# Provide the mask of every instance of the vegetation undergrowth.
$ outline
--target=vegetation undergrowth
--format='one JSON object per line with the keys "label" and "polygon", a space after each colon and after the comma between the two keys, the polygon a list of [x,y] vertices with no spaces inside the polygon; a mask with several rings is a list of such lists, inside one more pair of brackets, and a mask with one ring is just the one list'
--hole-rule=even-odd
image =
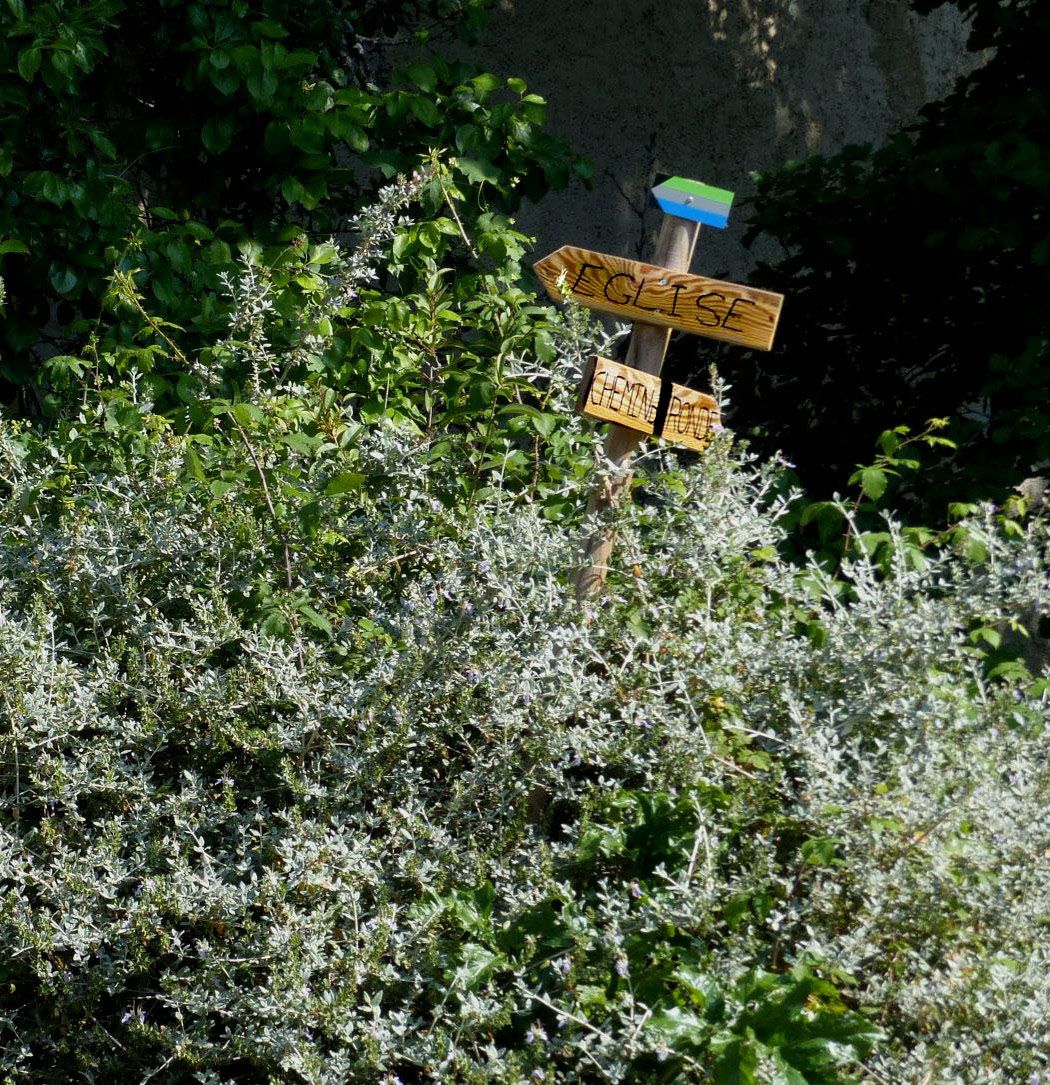
{"label": "vegetation undergrowth", "polygon": [[[1050,685],[1019,666],[996,670],[989,655],[1050,592],[1048,525],[1036,517],[1004,527],[984,508],[966,520],[966,546],[927,549],[920,562],[890,516],[877,554],[855,547],[834,573],[781,556],[795,504],[778,461],[759,462],[724,435],[695,463],[653,449],[640,460],[636,501],[621,511],[619,562],[606,597],[581,612],[567,593],[595,458],[595,437],[570,409],[580,358],[605,345],[584,315],[545,316],[547,362],[521,342],[491,362],[493,394],[468,412],[425,364],[411,323],[381,325],[391,355],[421,359],[412,379],[429,386],[436,414],[360,409],[370,399],[308,379],[294,350],[269,345],[265,290],[248,260],[235,283],[230,335],[189,362],[199,425],[159,416],[138,382],[113,380],[82,393],[77,412],[47,432],[5,420],[0,445],[0,735],[2,739],[0,1064],[7,1081],[148,1080],[157,1082],[664,1081],[827,1083],[853,1080],[1015,1082],[1046,1071],[1048,786],[1045,746]],[[335,245],[315,293],[338,303],[351,330],[391,299]],[[231,386],[225,366],[250,374]]]}
{"label": "vegetation undergrowth", "polygon": [[[417,296],[470,287],[463,260],[450,255],[465,224],[486,271],[514,280],[522,241],[508,220],[521,203],[587,174],[583,163],[543,128],[547,105],[518,78],[499,78],[463,62],[446,62],[434,48],[444,34],[468,33],[482,23],[487,0],[258,0],[13,0],[0,6],[0,109],[5,119],[0,151],[0,267],[9,293],[0,332],[0,397],[26,415],[61,415],[65,389],[101,373],[138,374],[160,408],[172,409],[184,394],[184,365],[170,349],[172,335],[194,355],[223,335],[230,307],[225,284],[246,254],[269,271],[273,305],[290,317],[310,306],[329,237],[346,235],[350,218],[383,184],[412,171],[429,148],[445,149],[446,184],[424,190],[414,231],[402,237],[390,273],[397,277],[407,319]],[[353,343],[345,340],[337,306],[325,314],[333,329],[325,357],[305,347],[329,384],[344,387],[360,375],[342,365],[348,353],[361,365],[376,350],[369,325],[359,323]],[[446,269],[440,284],[427,276],[421,257],[433,257]],[[275,347],[302,340],[273,323]],[[450,213],[445,194],[458,192],[457,222]],[[398,46],[399,68],[389,57]]]}
{"label": "vegetation undergrowth", "polygon": [[[1050,685],[1025,635],[1050,598],[1050,526],[1021,507],[956,506],[949,532],[902,526],[884,507],[897,474],[919,470],[914,448],[944,444],[939,424],[885,430],[875,462],[856,469],[856,499],[804,503],[783,460],[757,458],[724,433],[701,458],[649,447],[639,459],[606,595],[582,608],[569,596],[589,488],[603,470],[597,434],[571,409],[583,359],[614,344],[582,310],[556,314],[521,286],[526,241],[509,218],[522,194],[563,182],[581,166],[542,132],[543,103],[523,85],[428,57],[390,74],[378,43],[395,32],[482,11],[476,0],[375,4],[7,0],[0,97],[19,119],[0,147],[0,259],[7,279],[0,370],[25,418],[0,417],[0,1074],[3,1082],[312,1083],[695,1081],[720,1085],[952,1081],[1009,1085],[1047,1073],[1050,800],[1045,749]],[[806,554],[798,528],[813,527],[822,549]]]}

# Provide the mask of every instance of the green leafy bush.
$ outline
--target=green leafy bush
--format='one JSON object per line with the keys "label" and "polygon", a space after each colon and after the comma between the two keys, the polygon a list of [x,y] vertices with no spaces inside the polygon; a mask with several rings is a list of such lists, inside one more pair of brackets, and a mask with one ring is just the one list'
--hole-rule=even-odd
{"label": "green leafy bush", "polygon": [[[411,172],[432,148],[445,149],[451,185],[470,195],[459,206],[489,267],[513,276],[518,241],[506,220],[522,199],[566,183],[579,163],[542,130],[545,104],[518,79],[503,80],[422,52],[430,24],[480,18],[484,6],[476,0],[344,4],[323,0],[292,4],[282,0],[160,0],[13,1],[0,7],[0,106],[5,118],[0,154],[0,267],[10,292],[0,340],[0,380],[21,388],[23,408],[60,410],[55,381],[86,378],[62,359],[85,358],[88,377],[100,368],[145,374],[160,402],[170,408],[182,369],[160,330],[175,324],[195,351],[213,342],[227,322],[221,275],[233,273],[240,253],[253,252],[273,270],[283,306],[295,307],[312,288],[302,256],[331,235],[344,232],[362,193],[400,172]],[[419,223],[398,274],[407,293],[424,288],[413,254],[442,255],[449,245],[440,196],[427,199],[435,221]],[[384,35],[419,27],[421,58],[392,77],[383,58]],[[154,321],[118,301],[136,290]]]}
{"label": "green leafy bush", "polygon": [[937,548],[877,512],[892,472],[907,469],[907,434],[888,430],[878,460],[858,473],[862,499],[815,512],[847,530],[837,569],[784,558],[800,505],[780,462],[757,462],[724,437],[688,467],[656,449],[642,456],[607,597],[581,613],[567,591],[598,456],[598,437],[571,409],[583,359],[610,346],[579,309],[558,317],[518,286],[525,241],[482,193],[513,203],[513,167],[487,179],[484,155],[543,156],[526,138],[540,109],[517,83],[485,113],[499,86],[435,64],[408,73],[423,93],[389,91],[390,126],[426,122],[432,81],[460,80],[449,94],[474,119],[452,144],[419,156],[354,220],[356,250],[298,223],[258,238],[245,229],[180,317],[153,286],[154,239],[139,232],[100,281],[107,314],[46,360],[39,385],[55,412],[49,427],[0,420],[0,1045],[0,1074],[9,1082],[148,1080],[156,1082],[683,1081],[803,1085],[864,1079],[1012,1083],[1049,1069],[1040,1037],[1047,1015],[1047,849],[1047,679],[1029,674],[1009,642],[1050,592],[1048,525],[973,506]]}
{"label": "green leafy bush", "polygon": [[[947,417],[957,452],[925,459],[922,471],[909,476],[899,499],[910,499],[924,525],[942,525],[949,501],[1002,500],[1024,477],[1043,472],[1050,461],[1047,379],[1050,327],[1045,299],[1050,288],[1050,232],[1044,210],[1050,197],[1050,91],[1043,75],[1050,8],[1038,0],[951,0],[971,22],[970,48],[981,59],[945,100],[927,105],[918,124],[876,149],[866,145],[789,164],[760,178],[752,210],[751,236],[774,242],[783,255],[770,267],[760,267],[755,282],[785,292],[788,300],[776,350],[747,362],[747,379],[735,379],[738,428],[754,432],[763,449],[788,449],[809,492],[843,491],[848,476],[890,421],[920,430],[931,417]],[[916,0],[917,10],[926,12],[945,0]]]}
{"label": "green leafy bush", "polygon": [[[197,358],[195,406],[214,421],[182,435],[153,410],[139,382],[105,385],[48,436],[5,421],[0,441],[0,788],[1,1067],[9,1081],[142,1080],[161,1082],[572,1081],[844,1082],[859,1077],[1013,1083],[1047,1068],[1046,865],[1035,860],[1050,847],[1045,743],[1049,687],[1017,670],[990,678],[980,630],[1007,623],[1050,592],[1048,525],[1033,519],[1008,539],[981,509],[968,523],[981,560],[948,550],[913,563],[891,519],[885,558],[844,561],[840,580],[778,557],[793,495],[780,495],[782,468],[749,460],[724,437],[691,467],[652,451],[640,464],[641,500],[622,511],[620,556],[607,598],[582,615],[568,599],[566,572],[576,560],[593,435],[569,410],[578,358],[596,347],[581,316],[549,329],[559,349],[548,367],[523,354],[511,383],[544,410],[470,413],[429,429],[400,412],[361,417],[355,395],[284,377],[298,366],[265,344],[265,293],[238,286],[230,337]],[[544,492],[500,464],[538,434]],[[232,398],[216,363],[260,368],[259,392]],[[393,354],[416,341],[410,323],[383,325]],[[378,293],[345,316],[352,329],[389,298]],[[336,252],[326,290],[345,283],[352,258]]]}

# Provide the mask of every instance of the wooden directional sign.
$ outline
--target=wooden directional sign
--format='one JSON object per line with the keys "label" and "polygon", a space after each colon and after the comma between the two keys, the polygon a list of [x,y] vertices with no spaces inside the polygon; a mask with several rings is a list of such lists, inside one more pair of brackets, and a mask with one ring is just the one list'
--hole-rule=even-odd
{"label": "wooden directional sign", "polygon": [[653,434],[656,415],[663,381],[660,377],[599,356],[591,356],[585,370],[577,401],[577,412],[596,420],[616,422],[642,433]]}
{"label": "wooden directional sign", "polygon": [[570,246],[564,246],[535,264],[534,269],[553,300],[562,301],[565,294],[584,306],[631,320],[665,327],[764,350],[771,348],[783,301],[783,295]]}
{"label": "wooden directional sign", "polygon": [[684,386],[606,358],[592,356],[584,374],[576,407],[581,414],[593,419],[614,422],[637,431],[662,437],[702,452],[722,426],[716,401],[712,397]]}
{"label": "wooden directional sign", "polygon": [[666,416],[659,434],[663,439],[681,444],[698,451],[704,451],[717,432],[721,432],[723,428],[716,401],[710,396],[674,382],[664,382],[672,385]]}

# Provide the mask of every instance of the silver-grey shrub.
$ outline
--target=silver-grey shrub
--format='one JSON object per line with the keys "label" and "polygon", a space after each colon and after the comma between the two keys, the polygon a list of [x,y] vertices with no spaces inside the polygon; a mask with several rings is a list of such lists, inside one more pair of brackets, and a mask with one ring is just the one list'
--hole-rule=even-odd
{"label": "silver-grey shrub", "polygon": [[[322,585],[342,616],[331,636],[267,637],[245,619],[242,604],[266,551],[267,520],[234,489],[220,501],[184,482],[185,443],[160,428],[153,446],[104,476],[76,469],[5,422],[0,447],[0,733],[4,808],[0,825],[0,1065],[6,1081],[368,1081],[656,1080],[664,1065],[685,1081],[711,1078],[729,1033],[701,1022],[705,996],[723,991],[726,1023],[747,1012],[748,976],[813,970],[879,1041],[861,1069],[849,1044],[828,1047],[843,1081],[1016,1083],[1047,1071],[1050,884],[1045,685],[989,679],[970,635],[1050,598],[1047,525],[1033,520],[1020,540],[1001,540],[991,518],[968,525],[989,555],[984,562],[946,555],[883,573],[860,561],[840,581],[784,563],[777,465],[753,463],[724,440],[696,465],[650,464],[643,495],[621,524],[622,569],[609,596],[582,615],[567,598],[566,573],[576,559],[580,523],[551,523],[530,504],[498,490],[456,517],[435,497],[441,474],[414,437],[378,426],[359,451],[364,472],[386,477],[377,494],[330,504],[326,513],[346,560]],[[656,865],[630,849],[644,810],[667,812],[669,837]],[[773,1044],[753,1068],[754,1081],[796,1081]],[[798,1012],[815,1021],[819,993]]]}

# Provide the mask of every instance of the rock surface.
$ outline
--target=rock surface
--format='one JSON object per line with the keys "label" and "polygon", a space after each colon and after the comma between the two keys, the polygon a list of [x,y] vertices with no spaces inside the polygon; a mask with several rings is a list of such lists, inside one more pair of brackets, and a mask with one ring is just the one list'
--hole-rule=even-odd
{"label": "rock surface", "polygon": [[[965,51],[966,29],[955,8],[941,8],[925,19],[912,14],[905,0],[635,0],[500,0],[478,47],[461,47],[460,55],[496,73],[521,76],[550,102],[549,127],[595,163],[594,187],[555,194],[519,215],[522,229],[536,236],[539,256],[567,243],[641,259],[650,251],[661,212],[649,207],[648,192],[658,172],[680,174],[735,191],[738,199],[754,189],[750,174],[814,152],[831,152],[850,143],[877,142],[915,118],[924,103],[945,95],[974,58]],[[693,267],[702,273],[737,277],[748,274],[754,260],[742,244],[743,222],[738,213],[725,230],[703,229]]]}

